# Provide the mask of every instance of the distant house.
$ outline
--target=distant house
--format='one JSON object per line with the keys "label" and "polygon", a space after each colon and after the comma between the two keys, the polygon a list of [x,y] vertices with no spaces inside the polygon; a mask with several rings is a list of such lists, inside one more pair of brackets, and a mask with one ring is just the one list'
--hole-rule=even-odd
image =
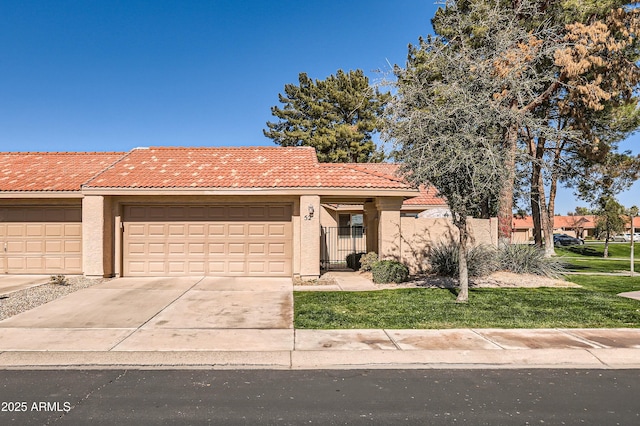
{"label": "distant house", "polygon": [[[595,238],[596,216],[592,215],[576,215],[574,216],[554,216],[553,232],[566,234],[574,237],[585,238]],[[528,242],[533,241],[533,220],[531,216],[514,217],[512,221],[512,241],[518,243]]]}

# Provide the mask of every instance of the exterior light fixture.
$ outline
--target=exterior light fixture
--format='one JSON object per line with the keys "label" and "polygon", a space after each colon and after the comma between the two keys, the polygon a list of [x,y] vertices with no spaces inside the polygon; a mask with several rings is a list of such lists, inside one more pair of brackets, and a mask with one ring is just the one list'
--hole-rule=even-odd
{"label": "exterior light fixture", "polygon": [[304,220],[306,220],[308,221],[312,219],[314,215],[314,206],[310,204],[308,206],[308,214],[304,216]]}

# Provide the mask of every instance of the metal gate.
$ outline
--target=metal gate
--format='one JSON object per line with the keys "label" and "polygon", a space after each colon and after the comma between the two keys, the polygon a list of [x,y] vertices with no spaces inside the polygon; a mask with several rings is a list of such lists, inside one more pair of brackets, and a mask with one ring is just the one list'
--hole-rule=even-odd
{"label": "metal gate", "polygon": [[366,253],[366,231],[364,227],[360,226],[349,226],[345,227],[321,227],[321,270],[340,269],[348,268],[347,257],[352,254],[357,253]]}

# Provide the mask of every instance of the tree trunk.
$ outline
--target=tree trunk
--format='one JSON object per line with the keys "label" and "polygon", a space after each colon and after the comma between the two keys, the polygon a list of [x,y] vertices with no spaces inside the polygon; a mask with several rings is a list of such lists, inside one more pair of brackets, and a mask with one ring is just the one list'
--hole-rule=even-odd
{"label": "tree trunk", "polygon": [[498,238],[507,244],[511,243],[513,212],[513,198],[515,174],[515,162],[517,146],[517,137],[518,125],[512,127],[506,132],[505,139],[505,164],[506,174],[504,182],[500,191],[498,205]]}
{"label": "tree trunk", "polygon": [[[542,212],[540,204],[540,177],[542,172],[540,164],[534,160],[531,162],[532,168],[531,179],[530,186],[531,184],[530,199],[532,214],[533,228],[534,242],[537,247],[542,248],[542,220],[541,218]],[[529,155],[532,157],[536,157],[536,152],[537,152],[533,138],[529,137]]]}
{"label": "tree trunk", "polygon": [[603,258],[608,258],[608,252],[610,235],[610,231],[608,225],[606,230],[605,237],[605,243],[604,247]]}
{"label": "tree trunk", "polygon": [[552,235],[554,222],[555,210],[555,200],[557,192],[557,185],[559,172],[561,168],[560,157],[564,149],[566,141],[558,141],[554,150],[554,155],[553,164],[551,172],[551,182],[549,192],[549,202],[546,210],[550,223],[550,231],[551,233],[548,240],[545,237],[545,244],[550,245],[550,250],[545,249],[545,256],[550,257],[555,255],[555,249],[553,245],[553,239]]}
{"label": "tree trunk", "polygon": [[459,230],[459,283],[460,289],[456,301],[458,303],[468,303],[468,290],[469,286],[467,258],[468,250],[467,252],[468,233],[466,221],[466,217],[465,217],[455,222]]}
{"label": "tree trunk", "polygon": [[550,214],[547,206],[542,173],[538,174],[539,199],[542,229],[544,240],[544,253],[546,258],[555,255],[555,251],[553,241],[553,234],[554,218]]}

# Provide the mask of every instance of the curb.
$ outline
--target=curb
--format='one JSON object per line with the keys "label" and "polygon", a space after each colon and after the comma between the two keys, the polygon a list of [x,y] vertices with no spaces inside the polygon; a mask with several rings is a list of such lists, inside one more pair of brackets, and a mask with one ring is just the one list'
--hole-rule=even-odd
{"label": "curb", "polygon": [[274,351],[270,352],[224,351],[146,352],[113,351],[109,352],[39,352],[4,352],[0,354],[0,369],[120,369],[124,368],[143,369],[169,369],[182,368],[205,369],[267,369],[304,370],[327,369],[521,369],[525,368],[568,369],[640,369],[640,349],[542,349],[510,350],[423,350],[401,351],[389,350],[363,351],[342,350],[328,351]]}

